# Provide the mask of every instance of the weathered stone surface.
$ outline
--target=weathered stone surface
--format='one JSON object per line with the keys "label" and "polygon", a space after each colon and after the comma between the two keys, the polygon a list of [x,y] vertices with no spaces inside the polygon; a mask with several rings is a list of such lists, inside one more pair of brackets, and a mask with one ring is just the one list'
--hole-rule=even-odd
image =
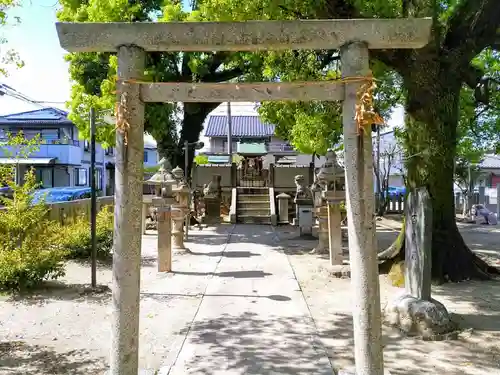
{"label": "weathered stone surface", "polygon": [[[344,158],[346,182],[346,194],[349,248],[349,256],[351,268],[351,279],[353,315],[354,351],[356,368],[359,373],[374,375],[383,375],[382,336],[381,325],[380,294],[376,245],[374,213],[374,195],[372,149],[371,130],[360,132],[356,118],[356,110],[358,106],[357,96],[362,82],[354,82],[346,84],[346,95],[342,109],[342,118],[344,133]],[[345,44],[340,50],[343,78],[365,76],[369,74],[369,52],[367,44],[356,42]]]}
{"label": "weathered stone surface", "polygon": [[384,310],[384,324],[397,328],[409,336],[420,336],[424,339],[429,340],[441,340],[443,335],[447,334],[456,330],[457,326],[452,320],[445,306],[439,302],[433,299],[429,301],[419,299],[404,293],[388,304]]}
{"label": "weathered stone surface", "polygon": [[336,49],[353,40],[364,42],[371,49],[421,48],[429,42],[432,20],[429,18],[409,18],[407,19],[341,19],[319,20],[267,21],[225,22],[189,22],[83,23],[72,23],[58,22],[56,25],[61,47],[69,52],[115,52],[119,46],[134,44],[148,51],[241,51],[301,49]]}
{"label": "weathered stone surface", "polygon": [[221,200],[218,198],[211,198],[208,197],[204,198],[205,208],[205,214],[202,218],[202,222],[205,224],[216,224],[221,222],[220,213]]}
{"label": "weathered stone surface", "polygon": [[277,196],[278,202],[278,211],[279,223],[282,224],[288,224],[289,222],[289,200],[291,196],[285,193],[282,193]]}
{"label": "weathered stone surface", "polygon": [[351,276],[351,269],[350,265],[344,264],[338,264],[336,265],[332,265],[328,268],[328,272],[333,276],[337,278],[350,278]]}
{"label": "weathered stone surface", "polygon": [[[356,370],[354,369],[340,369],[337,373],[337,375],[356,375]],[[384,375],[391,375],[391,374],[388,370],[384,370]]]}
{"label": "weathered stone surface", "polygon": [[[113,283],[110,373],[114,375],[133,374],[138,371],[140,274],[142,229],[143,180],[144,127],[144,103],[140,100],[138,88],[132,85],[125,85],[119,88],[118,101],[116,141],[115,202],[114,225]],[[123,79],[142,79],[145,67],[145,51],[128,43],[129,47],[120,47],[118,54],[118,78]]]}
{"label": "weathered stone surface", "polygon": [[166,83],[155,83],[141,84],[141,97],[144,102],[201,102],[205,101],[228,102],[245,102],[250,101],[254,102],[269,101],[296,100],[299,98],[306,98],[310,100],[337,101],[343,100],[344,94],[344,86],[338,82],[330,81],[332,82],[290,82],[268,83]]}
{"label": "weathered stone surface", "polygon": [[410,191],[407,200],[405,242],[405,287],[407,294],[423,300],[429,300],[431,296],[431,269],[432,265],[431,261],[432,241],[432,209],[431,198],[426,188],[422,188]]}

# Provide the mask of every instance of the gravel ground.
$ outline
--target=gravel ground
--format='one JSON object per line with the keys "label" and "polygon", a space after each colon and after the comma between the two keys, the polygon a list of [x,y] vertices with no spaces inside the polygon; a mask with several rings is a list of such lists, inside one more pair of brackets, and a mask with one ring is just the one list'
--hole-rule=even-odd
{"label": "gravel ground", "polygon": [[[90,265],[72,262],[67,265],[67,277],[33,294],[15,297],[0,297],[0,374],[16,375],[35,374],[102,374],[107,367],[110,347],[110,291],[104,288],[101,293],[91,294],[87,292],[90,275]],[[156,369],[173,363],[185,338],[184,328],[191,324],[211,276],[221,258],[220,253],[224,248],[231,226],[227,225],[216,229],[192,230],[189,246],[192,254],[174,254],[174,274],[158,275],[156,271],[156,236],[144,235],[143,262],[141,270],[140,359],[142,368]],[[500,373],[500,286],[493,282],[487,283],[466,282],[433,288],[434,297],[443,302],[466,330],[458,342],[426,342],[405,338],[391,331],[384,330],[385,360],[392,374],[433,375],[483,375]],[[336,279],[329,276],[326,259],[320,255],[310,255],[306,252],[314,247],[313,241],[282,241],[281,246],[288,246],[287,253],[316,324],[321,339],[335,367],[352,365],[352,331],[349,280]],[[493,227],[467,226],[462,229],[465,239],[474,250],[488,257],[492,262],[500,259],[500,230]],[[383,223],[378,234],[381,249],[390,244],[398,232]],[[109,265],[100,265],[97,279],[105,287],[110,285],[112,274]],[[382,300],[386,301],[399,291],[381,277]],[[297,237],[292,230],[283,236]]]}
{"label": "gravel ground", "polygon": [[[489,282],[466,282],[433,287],[433,297],[443,303],[463,330],[458,341],[423,341],[418,339],[403,337],[400,333],[385,327],[383,331],[384,357],[385,365],[393,375],[481,375],[500,374],[500,285],[497,280]],[[350,280],[333,278],[328,271],[328,261],[326,256],[308,254],[315,245],[314,241],[293,241],[293,247],[287,246],[287,252],[317,327],[320,337],[334,368],[352,367],[354,363],[353,358],[353,342],[350,285]],[[486,257],[489,262],[498,265],[500,257],[500,230],[494,227],[474,226],[463,226],[461,230],[466,241],[473,250]],[[393,224],[385,222],[378,229],[378,240],[380,249],[386,248],[397,236],[397,222],[393,230],[388,224]],[[382,308],[394,295],[401,293],[401,289],[393,287],[385,276],[380,276]],[[296,232],[281,229],[280,238],[296,238]],[[282,245],[286,246],[288,241],[283,241]]]}
{"label": "gravel ground", "polygon": [[[35,374],[45,375],[74,374],[101,374],[107,369],[110,347],[111,294],[109,290],[112,274],[110,265],[100,265],[98,272],[98,282],[103,285],[104,292],[91,294],[86,291],[90,278],[90,268],[88,264],[70,262],[67,266],[67,276],[56,283],[47,283],[47,288],[28,295],[13,297],[6,296],[0,297],[0,374],[16,375]],[[187,245],[193,254],[174,254],[173,268],[176,273],[167,275],[158,275],[156,271],[156,236],[147,235],[143,237],[143,248],[141,273],[140,356],[141,368],[156,369],[174,360],[185,336],[180,330],[189,325],[194,317],[210,276],[220,258],[219,254],[224,248],[230,226],[223,226],[216,231],[209,229],[190,231],[191,240]],[[189,277],[195,273],[199,277]]]}

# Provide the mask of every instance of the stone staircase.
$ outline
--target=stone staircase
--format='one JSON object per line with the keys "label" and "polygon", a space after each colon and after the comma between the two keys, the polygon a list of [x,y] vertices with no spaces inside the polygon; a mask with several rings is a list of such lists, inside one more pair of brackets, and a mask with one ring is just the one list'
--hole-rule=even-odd
{"label": "stone staircase", "polygon": [[238,187],[237,196],[237,202],[236,206],[237,210],[237,222],[240,223],[263,224],[271,224],[271,211],[269,193],[269,189],[265,187],[246,187]]}

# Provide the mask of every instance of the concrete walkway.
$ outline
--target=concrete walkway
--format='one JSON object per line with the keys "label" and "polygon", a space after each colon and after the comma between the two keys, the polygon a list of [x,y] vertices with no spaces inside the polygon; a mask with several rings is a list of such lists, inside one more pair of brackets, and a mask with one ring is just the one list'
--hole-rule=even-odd
{"label": "concrete walkway", "polygon": [[[333,374],[332,368],[318,337],[311,315],[287,257],[278,247],[275,233],[270,226],[236,225],[232,229],[229,239],[207,283],[194,318],[182,332],[183,340],[173,358],[167,361],[168,365],[161,369],[160,374],[166,375],[205,374],[215,375],[320,374]],[[197,276],[194,271],[190,277]],[[181,274],[189,273],[179,270]]]}

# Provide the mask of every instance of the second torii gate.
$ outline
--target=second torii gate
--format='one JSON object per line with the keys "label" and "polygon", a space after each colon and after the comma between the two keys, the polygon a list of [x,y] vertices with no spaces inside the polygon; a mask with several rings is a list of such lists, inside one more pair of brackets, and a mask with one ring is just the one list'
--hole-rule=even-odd
{"label": "second torii gate", "polygon": [[[360,129],[356,114],[360,87],[369,79],[369,49],[421,48],[429,42],[432,19],[352,19],[348,20],[307,20],[285,21],[132,23],[56,23],[61,46],[69,52],[118,52],[118,62],[116,156],[115,221],[113,268],[113,309],[111,367],[110,375],[137,375],[138,369],[141,229],[144,102],[216,102],[290,100],[343,100],[343,123],[345,154],[347,217],[353,300],[353,316],[356,370],[358,375],[382,375],[384,371],[381,338],[381,317],[374,216],[374,200],[371,131]],[[143,83],[146,53],[152,51],[241,51],[303,49],[337,49],[341,50],[342,82],[315,82],[214,84],[204,83]]]}

